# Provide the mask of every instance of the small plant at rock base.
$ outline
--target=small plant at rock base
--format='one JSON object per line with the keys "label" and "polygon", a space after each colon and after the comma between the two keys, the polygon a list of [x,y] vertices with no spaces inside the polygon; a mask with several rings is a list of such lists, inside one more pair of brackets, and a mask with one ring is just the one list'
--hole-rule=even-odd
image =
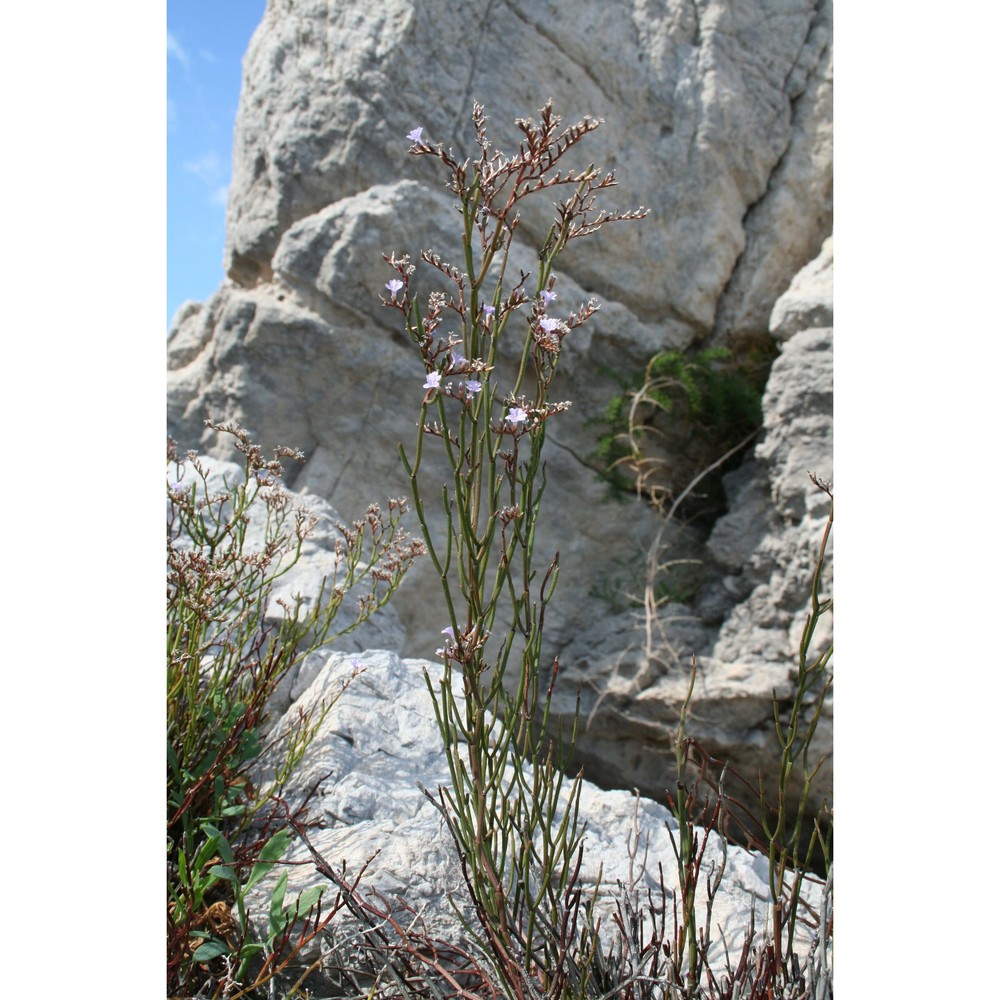
{"label": "small plant at rock base", "polygon": [[[311,714],[301,714],[286,731],[268,734],[268,706],[281,680],[310,652],[352,630],[386,604],[423,546],[398,529],[406,501],[390,501],[388,517],[375,504],[352,526],[342,526],[330,569],[317,594],[276,601],[284,613],[276,621],[267,619],[274,584],[295,565],[317,518],[283,488],[281,459],[302,457],[283,447],[269,460],[238,425],[210,425],[231,439],[244,458],[241,473],[234,482],[210,483],[210,470],[194,452],[182,457],[168,440],[167,531],[167,780],[168,988],[179,993],[199,977],[213,983],[215,975],[201,966],[236,961],[238,978],[261,950],[246,939],[250,928],[241,901],[248,882],[258,878],[287,846],[287,834],[273,830],[273,815],[252,832],[250,825],[268,801],[277,797],[339,691]],[[273,780],[267,787],[256,788],[248,775],[266,750],[279,758]],[[335,631],[333,623],[348,593],[359,601],[350,623]]]}

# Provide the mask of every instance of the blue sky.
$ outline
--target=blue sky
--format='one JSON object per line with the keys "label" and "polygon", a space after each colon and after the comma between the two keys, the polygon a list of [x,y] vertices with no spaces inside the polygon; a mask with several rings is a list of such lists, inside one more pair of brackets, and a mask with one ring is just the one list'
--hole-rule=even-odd
{"label": "blue sky", "polygon": [[226,196],[231,173],[232,133],[239,100],[242,59],[254,31],[262,19],[267,0],[167,0],[167,325],[180,305],[188,299],[203,301],[217,289],[223,277],[222,259],[224,246]]}

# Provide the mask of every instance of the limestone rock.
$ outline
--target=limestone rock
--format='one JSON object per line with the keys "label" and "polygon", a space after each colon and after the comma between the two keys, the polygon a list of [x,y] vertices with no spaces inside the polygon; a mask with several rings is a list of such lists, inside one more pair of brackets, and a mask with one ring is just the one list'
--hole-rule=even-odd
{"label": "limestone rock", "polygon": [[[773,366],[763,400],[764,431],[753,455],[724,479],[731,509],[716,522],[701,557],[715,568],[690,606],[667,604],[648,620],[640,607],[585,630],[560,653],[568,688],[580,687],[584,728],[580,751],[590,778],[608,786],[634,785],[647,795],[657,794],[672,754],[672,737],[686,690],[692,655],[699,661],[688,731],[747,777],[773,760],[772,704],[775,693],[782,704],[790,695],[817,553],[828,512],[828,498],[809,481],[810,471],[832,481],[832,328],[805,329],[790,336]],[[829,703],[815,740],[815,754],[828,754],[831,762],[815,790],[814,809],[824,797],[832,801],[832,707]],[[826,251],[791,287],[804,288],[808,275],[818,275],[824,285],[833,273]],[[833,565],[832,541],[825,560],[824,585],[828,587]],[[572,715],[572,702],[567,694],[559,704],[563,718]],[[828,638],[829,621],[825,619],[813,652]]]}
{"label": "limestone rock", "polygon": [[748,208],[744,224],[747,242],[719,303],[713,338],[718,344],[766,333],[772,305],[788,285],[789,277],[814,258],[832,228],[833,172],[833,107],[832,0],[822,0],[816,7],[809,30],[785,87],[791,98],[791,138],[760,199]]}
{"label": "limestone rock", "polygon": [[[229,206],[227,270],[233,281],[248,287],[271,280],[276,249],[289,227],[336,201],[406,175],[427,181],[429,164],[403,166],[406,133],[419,123],[431,139],[461,148],[471,142],[467,125],[473,97],[486,102],[500,146],[516,142],[513,119],[532,114],[550,95],[569,121],[588,113],[609,121],[590,144],[594,162],[621,170],[623,205],[642,200],[655,211],[645,227],[612,227],[600,244],[580,249],[572,268],[579,283],[608,300],[620,301],[645,321],[679,318],[699,334],[711,328],[718,301],[747,245],[744,217],[753,206],[761,219],[753,234],[753,254],[742,259],[742,280],[753,284],[756,271],[770,269],[762,286],[764,318],[791,274],[810,258],[829,225],[829,140],[822,127],[829,122],[829,2],[825,0],[657,0],[633,0],[612,20],[600,5],[515,0],[498,6],[479,0],[457,17],[447,3],[399,0],[374,6],[361,0],[309,1],[293,5],[271,1],[245,59]],[[543,218],[524,221],[536,239],[548,223]],[[497,39],[518,40],[497,59]]]}
{"label": "limestone rock", "polygon": [[833,238],[829,237],[824,243],[820,255],[797,274],[789,288],[776,302],[769,321],[769,330],[776,339],[784,342],[802,329],[832,327],[833,315]]}
{"label": "limestone rock", "polygon": [[[441,676],[441,664],[401,658],[386,651],[370,650],[358,655],[332,653],[309,683],[295,686],[291,714],[338,693],[360,663],[364,672],[354,676],[325,720],[284,792],[293,809],[311,788],[309,841],[328,863],[354,876],[371,859],[362,884],[363,890],[376,889],[391,900],[398,896],[420,913],[430,933],[454,944],[468,939],[447,898],[450,893],[460,905],[466,899],[460,866],[442,816],[420,788],[431,792],[451,782],[424,674],[436,684]],[[586,888],[595,886],[602,866],[599,906],[606,931],[613,926],[609,913],[617,880],[633,888],[635,901],[657,887],[657,866],[662,864],[668,890],[677,892],[677,867],[668,833],[677,823],[662,804],[621,791],[604,791],[585,781],[582,791],[580,817],[587,827],[581,881]],[[741,944],[753,909],[758,927],[766,926],[767,858],[729,846],[724,876],[712,913],[713,961],[722,961],[723,936],[731,949]],[[304,844],[296,845],[289,859],[287,899],[324,882]],[[253,890],[247,902],[250,913],[266,914],[277,871]],[[706,863],[722,861],[722,841],[711,833]],[[349,939],[351,923],[340,921],[329,930],[334,941]],[[627,845],[639,838],[638,860],[632,870]],[[804,896],[815,904],[821,887],[806,883]],[[806,934],[799,940],[803,956],[809,943]]]}

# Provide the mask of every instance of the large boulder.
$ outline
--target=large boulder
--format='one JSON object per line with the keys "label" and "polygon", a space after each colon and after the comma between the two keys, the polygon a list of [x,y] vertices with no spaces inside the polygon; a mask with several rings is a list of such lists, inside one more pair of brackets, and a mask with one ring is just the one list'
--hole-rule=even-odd
{"label": "large boulder", "polygon": [[459,17],[445,0],[398,0],[376,5],[359,0],[309,0],[293,5],[271,1],[245,59],[229,206],[227,272],[243,287],[272,280],[275,253],[289,227],[337,201],[406,175],[437,184],[428,164],[402,166],[403,136],[420,124],[432,140],[469,148],[469,117],[473,98],[486,103],[499,149],[518,142],[513,119],[532,114],[549,96],[567,117],[603,116],[609,125],[589,146],[595,163],[621,170],[625,203],[641,200],[655,212],[645,227],[620,227],[576,254],[571,268],[581,285],[609,300],[621,301],[643,320],[678,319],[698,335],[711,329],[720,297],[738,268],[745,291],[727,296],[733,310],[751,313],[760,327],[792,274],[815,255],[830,226],[831,12],[830,0],[668,0],[654,4],[632,0],[610,17],[603,3],[562,4],[549,0],[469,3]]}
{"label": "large boulder", "polygon": [[[470,944],[461,916],[474,924],[459,860],[440,811],[426,795],[451,782],[425,675],[437,686],[441,676],[441,664],[401,658],[387,651],[369,650],[359,654],[330,654],[318,668],[295,683],[289,714],[276,722],[277,729],[343,689],[291,778],[284,795],[293,808],[308,797],[308,842],[327,864],[351,880],[365,869],[359,892],[364,899],[374,889],[402,916],[404,904],[419,917],[429,934],[451,945]],[[584,781],[581,793],[579,819],[586,827],[580,880],[586,897],[599,885],[597,913],[602,919],[606,947],[612,938],[614,901],[624,890],[635,909],[659,898],[660,865],[667,893],[678,894],[678,868],[671,841],[678,824],[662,803],[622,791],[606,791]],[[727,946],[734,960],[750,927],[751,912],[758,930],[768,927],[768,857],[725,845],[715,833],[709,833],[704,866],[705,878],[725,865],[708,923],[701,894],[695,918],[712,939],[709,955],[715,972],[721,971]],[[286,901],[316,886],[326,886],[328,907],[336,889],[318,870],[308,846],[298,841],[287,861],[250,892],[247,908],[265,923],[274,886],[280,872],[287,873]],[[346,912],[327,929],[328,943],[344,952],[358,931]],[[796,950],[804,960],[813,935],[800,921]],[[802,899],[816,907],[823,886],[806,880]],[[667,899],[668,935],[674,903]],[[306,958],[319,958],[317,941]]]}

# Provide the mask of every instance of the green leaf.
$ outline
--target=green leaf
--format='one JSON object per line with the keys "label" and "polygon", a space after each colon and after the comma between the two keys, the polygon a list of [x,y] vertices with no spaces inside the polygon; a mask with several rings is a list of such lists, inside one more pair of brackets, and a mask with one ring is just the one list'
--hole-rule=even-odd
{"label": "green leaf", "polygon": [[249,890],[263,879],[271,867],[270,863],[279,860],[286,852],[291,839],[291,834],[289,830],[283,829],[270,838],[261,851],[259,860],[253,867],[245,889]]}
{"label": "green leaf", "polygon": [[259,755],[261,747],[260,739],[256,730],[248,730],[242,735],[238,754],[241,761],[249,761],[254,759]]}
{"label": "green leaf", "polygon": [[229,954],[232,950],[224,943],[216,940],[212,940],[203,944],[195,950],[191,958],[197,962],[206,962],[219,956]]}
{"label": "green leaf", "polygon": [[270,938],[281,932],[285,927],[287,920],[284,915],[283,906],[288,877],[288,872],[284,869],[278,879],[270,901],[269,918]]}
{"label": "green leaf", "polygon": [[265,861],[278,861],[286,852],[291,840],[291,832],[287,828],[281,830],[272,837],[263,848],[260,855],[260,860]]}
{"label": "green leaf", "polygon": [[224,861],[230,864],[234,863],[234,855],[231,847],[224,835],[215,827],[205,821],[202,825],[203,832],[216,837],[216,849]]}
{"label": "green leaf", "polygon": [[208,874],[216,878],[228,881],[238,886],[239,882],[233,870],[227,866],[221,865],[216,865],[209,869]]}
{"label": "green leaf", "polygon": [[178,873],[181,883],[186,886],[190,886],[185,853],[183,849],[179,849],[178,854]]}
{"label": "green leaf", "polygon": [[294,916],[298,917],[302,916],[310,911],[322,897],[325,890],[325,886],[315,886],[301,893],[289,910],[294,912]]}
{"label": "green leaf", "polygon": [[208,861],[216,854],[221,834],[217,832],[209,836],[209,837],[198,851],[193,864],[193,872],[196,876]]}

